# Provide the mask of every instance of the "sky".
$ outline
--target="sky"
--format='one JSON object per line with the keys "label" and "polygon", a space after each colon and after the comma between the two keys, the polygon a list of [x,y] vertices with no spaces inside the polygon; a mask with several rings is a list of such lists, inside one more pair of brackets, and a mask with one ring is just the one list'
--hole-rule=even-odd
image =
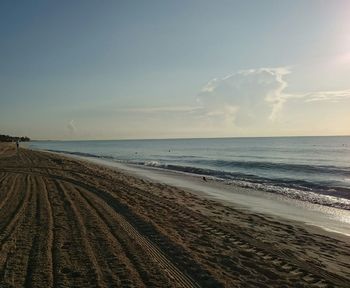
{"label": "sky", "polygon": [[167,138],[282,136],[313,135],[350,135],[350,0],[297,0],[215,1],[204,0],[96,1],[85,0],[37,1],[21,1],[5,0],[0,2],[0,134],[26,135],[33,139],[81,140],[86,139],[132,139]]}

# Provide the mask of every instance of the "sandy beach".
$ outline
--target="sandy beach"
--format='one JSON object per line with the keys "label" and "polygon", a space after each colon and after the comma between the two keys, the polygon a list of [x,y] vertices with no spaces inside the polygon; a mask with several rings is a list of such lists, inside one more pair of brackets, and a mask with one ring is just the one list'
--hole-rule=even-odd
{"label": "sandy beach", "polygon": [[51,153],[21,149],[17,157],[14,144],[0,144],[0,287],[308,287],[350,287],[350,238],[330,233],[298,223],[256,213],[249,213],[174,187],[145,180],[106,167]]}

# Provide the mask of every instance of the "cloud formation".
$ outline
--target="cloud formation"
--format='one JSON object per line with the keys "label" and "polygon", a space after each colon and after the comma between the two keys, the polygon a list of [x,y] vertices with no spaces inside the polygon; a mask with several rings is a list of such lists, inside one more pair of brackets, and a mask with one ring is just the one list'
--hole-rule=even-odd
{"label": "cloud formation", "polygon": [[148,107],[128,108],[123,108],[117,109],[114,111],[137,113],[147,113],[145,114],[152,113],[182,113],[180,112],[186,113],[190,113],[195,111],[201,107],[187,106],[161,106],[159,107]]}
{"label": "cloud formation", "polygon": [[206,111],[206,115],[210,117],[222,117],[229,121],[233,121],[239,125],[245,125],[254,122],[258,119],[264,119],[275,120],[283,105],[290,96],[284,92],[289,83],[283,77],[291,72],[287,67],[279,67],[277,68],[264,68],[244,70],[238,72],[221,78],[216,78],[211,80],[203,87],[198,95],[197,99]]}
{"label": "cloud formation", "polygon": [[[287,67],[278,67],[276,68],[259,68],[239,71],[221,78],[216,78],[209,81],[202,87],[196,96],[181,105],[155,106],[136,106],[123,107],[111,104],[98,107],[94,106],[89,109],[74,111],[70,117],[84,117],[80,122],[84,124],[88,123],[92,128],[99,120],[114,124],[110,127],[124,138],[145,137],[200,137],[204,136],[217,137],[232,135],[281,135],[296,134],[311,133],[318,124],[324,128],[328,122],[328,131],[334,131],[335,123],[349,123],[346,114],[347,105],[338,104],[350,99],[350,89],[331,91],[302,91],[298,93],[294,93],[289,85],[288,76],[292,71]],[[81,128],[77,134],[75,124],[72,119],[67,126],[72,136],[83,133]],[[323,120],[334,116],[338,117],[335,122]],[[338,113],[340,106],[346,112]],[[341,124],[335,127],[341,129]],[[96,128],[101,133],[101,128]]]}
{"label": "cloud formation", "polygon": [[322,101],[337,102],[350,99],[350,89],[334,91],[322,91],[299,93],[286,92],[288,85],[286,77],[292,71],[287,67],[279,67],[275,68],[263,68],[244,70],[228,75],[222,78],[215,78],[211,80],[202,88],[197,97],[198,102],[202,105],[204,114],[213,120],[216,119],[217,123],[222,122],[233,126],[240,127],[249,126],[257,123],[261,124],[267,122],[271,123],[278,119],[282,110],[289,100],[294,100],[301,104],[307,102],[318,102]]}
{"label": "cloud formation", "polygon": [[77,130],[75,125],[74,120],[70,120],[70,121],[67,125],[67,129],[68,129],[71,134],[72,132],[72,134],[76,132],[76,130]]}
{"label": "cloud formation", "polygon": [[338,102],[346,99],[350,99],[350,89],[346,89],[348,90],[328,91],[322,91],[307,93],[303,95],[300,95],[300,97],[305,99],[305,102],[327,101],[330,102]]}

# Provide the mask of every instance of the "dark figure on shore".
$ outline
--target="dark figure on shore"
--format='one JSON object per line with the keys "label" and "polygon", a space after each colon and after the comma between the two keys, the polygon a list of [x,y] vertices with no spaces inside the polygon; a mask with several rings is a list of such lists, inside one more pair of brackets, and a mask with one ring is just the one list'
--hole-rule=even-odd
{"label": "dark figure on shore", "polygon": [[19,150],[19,142],[17,139],[16,144],[16,150],[18,156]]}
{"label": "dark figure on shore", "polygon": [[205,176],[203,176],[202,178],[206,183],[207,181],[207,180]]}

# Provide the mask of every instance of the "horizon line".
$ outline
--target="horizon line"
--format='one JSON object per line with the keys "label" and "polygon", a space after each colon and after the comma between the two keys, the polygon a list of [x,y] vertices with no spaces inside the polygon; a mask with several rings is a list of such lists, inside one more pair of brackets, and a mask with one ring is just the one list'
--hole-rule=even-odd
{"label": "horizon line", "polygon": [[258,138],[301,138],[306,137],[310,138],[315,137],[350,137],[350,134],[346,134],[342,135],[299,135],[277,136],[234,136],[212,137],[185,137],[163,138],[136,138],[114,139],[64,139],[66,140],[60,139],[62,140],[56,139],[31,139],[30,142],[41,141],[68,141],[72,142],[85,141],[129,141],[156,140],[192,140],[199,139],[197,140],[204,139],[235,139]]}

